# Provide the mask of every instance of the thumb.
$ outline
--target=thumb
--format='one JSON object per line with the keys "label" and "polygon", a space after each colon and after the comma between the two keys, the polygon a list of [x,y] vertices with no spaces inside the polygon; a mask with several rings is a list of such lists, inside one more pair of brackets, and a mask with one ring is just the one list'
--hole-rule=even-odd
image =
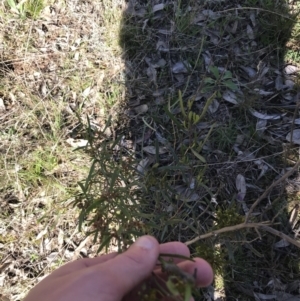
{"label": "thumb", "polygon": [[108,275],[113,276],[113,281],[111,284],[111,295],[113,295],[112,300],[120,300],[128,293],[149,276],[155,267],[159,253],[159,245],[156,239],[151,236],[142,236],[125,252],[119,255],[113,259],[103,264],[101,269],[104,275]]}

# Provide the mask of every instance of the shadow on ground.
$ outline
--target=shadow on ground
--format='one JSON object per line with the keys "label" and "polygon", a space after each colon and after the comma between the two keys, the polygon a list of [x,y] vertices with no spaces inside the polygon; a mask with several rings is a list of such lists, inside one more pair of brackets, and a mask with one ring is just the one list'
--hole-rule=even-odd
{"label": "shadow on ground", "polygon": [[[143,194],[138,208],[143,214],[144,232],[153,234],[161,242],[176,240],[185,242],[205,233],[241,223],[253,203],[273,181],[281,177],[283,172],[298,161],[297,148],[286,139],[287,134],[298,127],[294,120],[298,118],[296,66],[285,64],[285,45],[290,39],[295,17],[285,1],[167,1],[129,1],[120,31],[120,42],[124,52],[127,100],[126,118],[129,128],[121,130],[125,137],[133,140]],[[297,248],[266,232],[253,229],[233,232],[199,241],[191,245],[192,254],[206,258],[212,265],[217,273],[213,286],[200,292],[197,300],[285,300],[299,293],[299,252]],[[294,177],[271,190],[255,209],[252,221],[258,223],[268,221],[278,230],[294,238],[297,220],[291,221],[290,216],[298,207],[298,179]]]}

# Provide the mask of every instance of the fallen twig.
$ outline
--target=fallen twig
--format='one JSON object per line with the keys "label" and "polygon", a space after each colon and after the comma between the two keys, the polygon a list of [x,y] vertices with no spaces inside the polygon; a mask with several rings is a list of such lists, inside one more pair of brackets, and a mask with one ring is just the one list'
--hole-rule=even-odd
{"label": "fallen twig", "polygon": [[271,233],[279,237],[300,248],[300,242],[299,242],[287,235],[283,233],[268,226],[261,226],[261,229]]}
{"label": "fallen twig", "polygon": [[206,239],[212,237],[212,236],[216,236],[223,233],[231,232],[243,229],[244,228],[250,228],[261,229],[273,234],[279,237],[300,248],[300,242],[299,242],[287,235],[283,233],[268,226],[268,223],[242,223],[237,225],[226,227],[213,231],[207,233],[199,236],[189,241],[185,242],[186,245],[190,245],[200,240]]}
{"label": "fallen twig", "polygon": [[213,231],[207,233],[199,236],[189,241],[185,242],[186,245],[190,245],[200,240],[201,240],[214,236],[216,236],[223,233],[236,231],[245,228],[257,228],[262,226],[266,226],[266,224],[260,223],[243,223],[232,226],[231,226],[226,227]]}
{"label": "fallen twig", "polygon": [[299,167],[300,161],[300,159],[294,166],[291,170],[287,171],[283,176],[271,184],[257,200],[253,203],[246,216],[244,224],[245,223],[247,223],[249,219],[251,214],[256,206],[264,199],[265,199],[270,191],[276,186],[287,178],[292,174],[293,174],[298,167]]}

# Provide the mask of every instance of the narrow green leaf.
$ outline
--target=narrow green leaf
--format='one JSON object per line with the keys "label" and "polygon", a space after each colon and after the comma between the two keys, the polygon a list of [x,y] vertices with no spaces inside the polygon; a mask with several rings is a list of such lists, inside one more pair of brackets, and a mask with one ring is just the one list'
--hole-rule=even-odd
{"label": "narrow green leaf", "polygon": [[208,109],[208,108],[215,98],[216,94],[216,92],[214,92],[208,100],[207,100],[202,112],[199,120],[200,122],[206,113]]}
{"label": "narrow green leaf", "polygon": [[179,102],[181,110],[182,115],[185,117],[186,117],[186,114],[183,103],[182,94],[180,90],[178,91],[179,97],[178,95],[179,99]]}
{"label": "narrow green leaf", "polygon": [[170,112],[166,106],[165,105],[164,110],[165,112],[168,116],[175,124],[181,128],[182,126],[172,113]]}
{"label": "narrow green leaf", "polygon": [[[107,235],[103,236],[102,242],[97,251],[97,254],[101,252],[101,251],[104,247],[108,247],[109,245],[110,239],[111,241],[111,236],[108,234],[109,235],[105,234]],[[97,232],[96,235],[98,234]]]}
{"label": "narrow green leaf", "polygon": [[120,169],[116,168],[113,173],[110,180],[110,185],[109,190],[110,192],[114,190],[115,188],[115,183],[119,175],[119,170]]}
{"label": "narrow green leaf", "polygon": [[162,241],[164,241],[164,237],[167,232],[168,234],[168,225],[165,225],[164,229],[163,229],[160,239],[160,241],[164,242]]}
{"label": "narrow green leaf", "polygon": [[82,209],[79,216],[79,232],[83,231],[82,230],[82,226],[84,222],[85,218],[85,211],[86,210]]}
{"label": "narrow green leaf", "polygon": [[201,143],[200,149],[199,147],[197,150],[199,152],[200,152],[207,141],[211,133],[214,128],[215,124],[213,124],[210,129],[205,138]]}
{"label": "narrow green leaf", "polygon": [[194,118],[193,123],[194,125],[198,123],[200,120],[200,115],[199,115],[195,113],[194,114]]}
{"label": "narrow green leaf", "polygon": [[83,190],[87,191],[88,187],[91,182],[91,178],[92,179],[94,175],[93,176],[95,169],[96,163],[98,163],[98,162],[95,158],[95,161],[94,159],[90,168],[89,173],[85,181],[85,189]]}
{"label": "narrow green leaf", "polygon": [[78,182],[78,184],[84,194],[86,193],[86,189],[85,185],[81,182]]}
{"label": "narrow green leaf", "polygon": [[111,146],[111,150],[112,149],[118,144],[119,144],[122,138],[122,135],[120,135],[113,143]]}
{"label": "narrow green leaf", "polygon": [[16,2],[15,4],[14,0],[6,0],[7,3],[10,7],[11,8],[15,10],[17,9]]}
{"label": "narrow green leaf", "polygon": [[191,110],[188,114],[188,119],[191,123],[193,120],[193,113]]}
{"label": "narrow green leaf", "polygon": [[192,153],[203,163],[207,163],[206,162],[205,158],[192,149],[191,148]]}
{"label": "narrow green leaf", "polygon": [[110,114],[108,117],[107,123],[106,121],[105,126],[101,131],[104,135],[105,133],[105,132],[109,127],[111,124],[112,117]]}
{"label": "narrow green leaf", "polygon": [[184,301],[190,301],[192,296],[192,288],[191,284],[187,283],[185,286],[185,292]]}

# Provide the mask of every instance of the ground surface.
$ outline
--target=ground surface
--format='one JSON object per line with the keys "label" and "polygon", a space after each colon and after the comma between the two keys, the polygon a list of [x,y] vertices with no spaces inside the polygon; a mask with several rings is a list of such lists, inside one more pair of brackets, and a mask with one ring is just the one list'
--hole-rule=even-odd
{"label": "ground surface", "polygon": [[[130,243],[133,234],[152,233],[161,241],[178,240],[186,242],[200,235],[243,223],[254,202],[266,192],[249,217],[250,221],[260,225],[265,222],[297,243],[298,235],[299,182],[297,171],[284,179],[279,179],[298,162],[300,138],[299,96],[300,26],[297,17],[297,2],[275,1],[130,1],[23,1],[18,3],[11,0],[0,3],[0,208],[0,287],[3,300],[22,300],[28,290],[44,276],[67,261],[96,254],[100,241],[84,234],[89,231],[100,231],[101,241],[111,249],[110,239]],[[258,227],[210,237],[190,244],[192,253],[210,260],[216,271],[216,281],[209,289],[200,292],[199,300],[300,300],[299,250],[295,245]],[[80,212],[82,218],[91,219],[90,223],[78,219]],[[91,205],[99,210],[89,215]],[[279,183],[269,190],[269,186],[277,179]],[[78,223],[83,225],[83,232],[78,232]],[[93,159],[93,168],[89,171]]]}

